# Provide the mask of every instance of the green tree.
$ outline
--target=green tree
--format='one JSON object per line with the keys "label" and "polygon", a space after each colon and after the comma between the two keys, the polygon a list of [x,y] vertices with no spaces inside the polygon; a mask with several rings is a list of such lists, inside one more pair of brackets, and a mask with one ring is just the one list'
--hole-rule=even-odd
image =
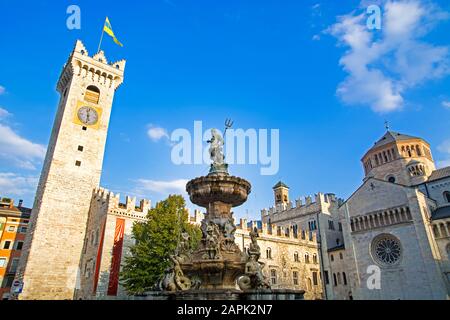
{"label": "green tree", "polygon": [[156,204],[156,207],[149,210],[147,221],[133,224],[133,235],[136,240],[135,245],[130,248],[131,252],[130,256],[125,258],[125,263],[121,275],[121,282],[129,294],[140,294],[153,289],[171,263],[169,257],[174,254],[182,232],[187,232],[190,236],[191,248],[196,248],[201,238],[201,231],[199,227],[193,225],[188,222],[188,212],[185,206],[185,201],[183,197],[179,195],[171,195],[167,199]]}

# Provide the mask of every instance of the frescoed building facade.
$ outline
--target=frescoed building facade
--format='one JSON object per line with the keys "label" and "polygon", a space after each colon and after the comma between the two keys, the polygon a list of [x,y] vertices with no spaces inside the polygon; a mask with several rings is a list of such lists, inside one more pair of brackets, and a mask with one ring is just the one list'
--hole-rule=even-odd
{"label": "frescoed building facade", "polygon": [[[11,290],[13,286],[15,276],[19,262],[26,234],[28,230],[31,213],[31,209],[22,206],[22,201],[15,207],[13,199],[5,198],[0,198],[0,299],[7,300],[11,297]],[[20,290],[19,286],[16,290]]]}

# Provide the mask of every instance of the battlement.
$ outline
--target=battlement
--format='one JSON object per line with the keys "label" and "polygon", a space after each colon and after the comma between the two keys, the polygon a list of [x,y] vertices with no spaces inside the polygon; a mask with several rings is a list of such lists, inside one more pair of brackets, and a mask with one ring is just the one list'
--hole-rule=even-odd
{"label": "battlement", "polygon": [[314,195],[314,197],[311,196],[301,197],[295,200],[295,206],[292,202],[286,203],[282,203],[268,209],[262,209],[260,214],[264,217],[274,214],[289,212],[291,210],[300,210],[302,214],[306,214],[320,210],[325,210],[333,206],[339,206],[341,199],[337,198],[335,194],[329,193],[324,194],[319,192],[319,193]]}
{"label": "battlement", "polygon": [[101,201],[108,204],[109,210],[115,210],[115,212],[124,211],[128,213],[138,214],[140,216],[146,216],[151,207],[151,201],[147,199],[140,200],[139,204],[140,205],[136,206],[136,197],[132,197],[126,196],[125,203],[120,203],[120,194],[115,194],[107,189],[101,188],[95,188],[93,192],[93,199],[97,201]]}
{"label": "battlement", "polygon": [[317,231],[302,230],[298,230],[295,233],[293,226],[287,227],[278,226],[275,224],[267,224],[260,221],[252,221],[248,222],[247,219],[240,219],[240,223],[236,227],[238,231],[244,232],[249,232],[257,227],[260,236],[270,236],[282,239],[299,241],[303,241],[315,244],[317,244]]}
{"label": "battlement", "polygon": [[189,212],[189,223],[196,225],[201,225],[202,221],[204,218],[204,213],[197,209],[194,210],[194,214],[192,217]]}
{"label": "battlement", "polygon": [[64,66],[56,89],[62,94],[74,75],[84,78],[89,76],[97,85],[107,88],[112,88],[115,90],[122,84],[124,71],[126,63],[124,59],[117,61],[108,63],[105,53],[102,50],[90,57],[88,51],[80,40],[77,40],[74,48],[67,62]]}

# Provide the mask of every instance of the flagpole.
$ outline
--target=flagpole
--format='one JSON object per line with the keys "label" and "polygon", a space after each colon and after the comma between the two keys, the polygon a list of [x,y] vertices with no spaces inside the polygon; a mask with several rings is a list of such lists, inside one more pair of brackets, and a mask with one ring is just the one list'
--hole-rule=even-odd
{"label": "flagpole", "polygon": [[[99,44],[97,53],[100,52],[100,49],[104,33],[104,26],[102,29],[102,32]],[[105,27],[105,24],[104,25]]]}

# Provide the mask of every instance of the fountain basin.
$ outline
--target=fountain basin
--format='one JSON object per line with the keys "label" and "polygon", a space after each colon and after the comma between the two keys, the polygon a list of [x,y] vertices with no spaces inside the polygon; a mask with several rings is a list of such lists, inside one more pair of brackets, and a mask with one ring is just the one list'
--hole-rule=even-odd
{"label": "fountain basin", "polygon": [[190,196],[191,202],[204,208],[209,209],[212,203],[220,203],[230,208],[242,205],[246,200],[251,191],[251,184],[247,181],[241,178],[224,174],[211,174],[203,177],[195,178],[187,183],[186,190]]}

